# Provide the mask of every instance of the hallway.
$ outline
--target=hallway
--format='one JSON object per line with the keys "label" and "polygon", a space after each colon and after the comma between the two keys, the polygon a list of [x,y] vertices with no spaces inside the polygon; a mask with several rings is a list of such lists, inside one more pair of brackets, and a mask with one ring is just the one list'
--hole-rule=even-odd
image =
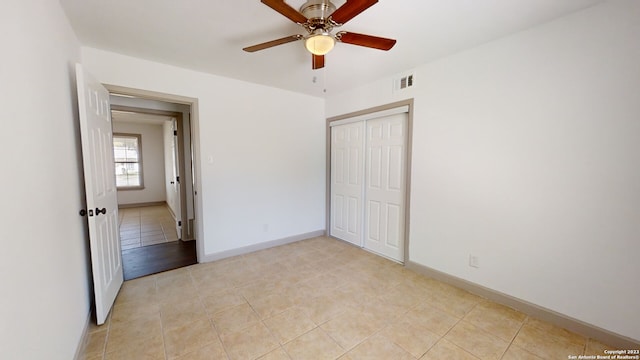
{"label": "hallway", "polygon": [[126,250],[151,245],[170,242],[179,240],[178,239],[174,220],[166,205],[159,205],[157,206],[152,206],[128,208],[119,209],[119,227],[122,250]]}
{"label": "hallway", "polygon": [[153,206],[119,209],[119,227],[122,251],[122,256],[124,275],[125,280],[128,280],[197,263],[196,246],[196,241],[188,241],[184,242],[178,239],[173,217],[165,205]]}

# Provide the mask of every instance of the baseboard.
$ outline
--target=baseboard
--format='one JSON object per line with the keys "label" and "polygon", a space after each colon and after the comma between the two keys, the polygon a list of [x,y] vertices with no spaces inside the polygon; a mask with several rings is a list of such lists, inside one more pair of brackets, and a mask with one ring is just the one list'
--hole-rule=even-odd
{"label": "baseboard", "polygon": [[176,218],[177,220],[177,217],[172,208],[166,203],[165,204],[167,209],[175,222]]}
{"label": "baseboard", "polygon": [[497,291],[422,265],[411,261],[406,261],[406,267],[421,274],[457,287],[492,301],[512,308],[532,317],[545,321],[589,338],[595,339],[601,342],[620,349],[636,349],[640,348],[640,341],[632,339],[584,322],[557,312]]}
{"label": "baseboard", "polygon": [[158,206],[162,206],[166,205],[166,201],[159,201],[157,202],[146,202],[142,203],[122,204],[118,204],[118,208],[121,209],[130,208],[141,207]]}
{"label": "baseboard", "polygon": [[81,337],[78,344],[76,348],[74,359],[76,360],[80,360],[85,348],[87,339],[89,326],[91,319],[91,315],[92,315],[91,311],[90,311],[87,316]]}
{"label": "baseboard", "polygon": [[311,232],[292,236],[280,239],[273,240],[265,242],[242,247],[211,254],[204,255],[201,260],[201,262],[210,262],[222,259],[245,254],[278,246],[285,245],[291,243],[325,235],[324,229]]}

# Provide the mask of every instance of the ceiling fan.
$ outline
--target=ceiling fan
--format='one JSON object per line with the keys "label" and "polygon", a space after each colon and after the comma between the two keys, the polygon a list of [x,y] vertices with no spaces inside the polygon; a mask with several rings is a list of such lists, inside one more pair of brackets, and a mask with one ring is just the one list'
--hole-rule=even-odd
{"label": "ceiling fan", "polygon": [[304,39],[306,48],[312,55],[312,70],[324,68],[325,62],[324,56],[334,47],[336,41],[349,44],[384,50],[390,50],[395,44],[397,40],[343,31],[332,34],[333,29],[341,26],[371,6],[378,2],[378,0],[346,0],[345,4],[338,8],[329,0],[309,0],[301,6],[300,11],[297,11],[282,0],[260,0],[265,4],[297,24],[305,28],[308,33],[306,36],[298,34],[243,48],[244,51],[253,52]]}

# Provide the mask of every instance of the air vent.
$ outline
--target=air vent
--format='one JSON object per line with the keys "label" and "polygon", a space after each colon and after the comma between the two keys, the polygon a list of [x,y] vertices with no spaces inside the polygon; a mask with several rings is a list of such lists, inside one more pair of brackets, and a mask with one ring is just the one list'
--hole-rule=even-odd
{"label": "air vent", "polygon": [[409,72],[411,73],[405,73],[395,76],[393,82],[393,88],[394,92],[403,90],[414,87],[415,83],[415,76],[413,72]]}

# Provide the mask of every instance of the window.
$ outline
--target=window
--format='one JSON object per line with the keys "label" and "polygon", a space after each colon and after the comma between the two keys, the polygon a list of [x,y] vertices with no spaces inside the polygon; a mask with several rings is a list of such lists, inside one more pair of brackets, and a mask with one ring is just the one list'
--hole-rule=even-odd
{"label": "window", "polygon": [[142,159],[141,135],[137,134],[127,134],[113,133],[113,139],[114,157],[116,181],[116,185],[118,189],[143,189]]}

